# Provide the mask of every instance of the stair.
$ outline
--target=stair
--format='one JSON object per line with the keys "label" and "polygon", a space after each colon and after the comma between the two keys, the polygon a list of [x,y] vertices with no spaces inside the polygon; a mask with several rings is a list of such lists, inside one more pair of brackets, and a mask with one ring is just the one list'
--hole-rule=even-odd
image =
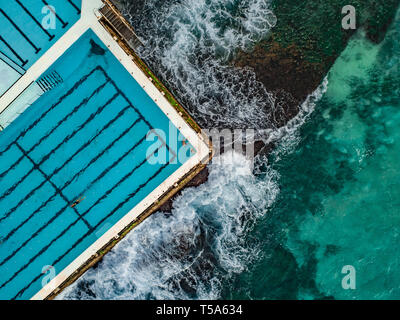
{"label": "stair", "polygon": [[61,76],[59,75],[57,71],[53,71],[48,75],[46,75],[37,80],[36,82],[44,93],[49,91],[53,89],[57,86],[63,82],[63,80]]}
{"label": "stair", "polygon": [[106,4],[99,10],[99,11],[121,37],[128,42],[129,45],[135,50],[143,44],[141,42],[130,26],[128,26],[113,8]]}

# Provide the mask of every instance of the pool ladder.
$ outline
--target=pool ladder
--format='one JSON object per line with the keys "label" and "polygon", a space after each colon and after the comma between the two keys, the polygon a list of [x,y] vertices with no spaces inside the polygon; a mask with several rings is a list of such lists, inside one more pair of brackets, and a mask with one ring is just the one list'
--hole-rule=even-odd
{"label": "pool ladder", "polygon": [[135,50],[139,47],[143,45],[139,38],[135,33],[133,29],[123,17],[110,5],[106,2],[103,7],[99,10],[102,15],[119,35]]}
{"label": "pool ladder", "polygon": [[61,76],[59,75],[57,71],[53,71],[48,75],[46,75],[37,80],[36,82],[44,93],[49,91],[53,89],[57,86],[63,82],[63,80]]}

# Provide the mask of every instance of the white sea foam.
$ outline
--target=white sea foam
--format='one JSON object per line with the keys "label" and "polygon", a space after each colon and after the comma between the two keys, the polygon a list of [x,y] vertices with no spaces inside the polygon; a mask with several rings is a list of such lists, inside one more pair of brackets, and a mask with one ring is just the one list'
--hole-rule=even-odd
{"label": "white sea foam", "polygon": [[269,172],[266,179],[258,179],[252,174],[250,162],[243,156],[236,154],[234,163],[222,166],[216,164],[210,165],[210,174],[208,182],[195,189],[186,189],[176,201],[171,216],[159,213],[152,216],[134,230],[113,250],[108,254],[97,268],[89,270],[81,279],[62,294],[60,298],[135,299],[145,299],[149,298],[164,299],[191,298],[191,297],[215,299],[219,296],[221,280],[229,278],[233,273],[239,273],[246,269],[246,265],[258,256],[258,247],[246,246],[246,234],[250,223],[266,213],[278,193],[278,188],[275,182],[274,172]]}
{"label": "white sea foam", "polygon": [[271,102],[273,98],[257,80],[253,71],[249,69],[238,69],[229,65],[230,59],[238,49],[250,50],[257,41],[266,37],[275,23],[275,18],[269,8],[269,1],[265,0],[199,0],[161,1],[149,0],[139,7],[134,1],[127,8],[127,12],[134,12],[130,19],[145,45],[139,53],[175,92],[203,128],[264,128],[269,125],[266,121],[271,110]]}
{"label": "white sea foam", "polygon": [[328,88],[328,77],[325,77],[323,81],[317,89],[311,94],[307,98],[300,107],[299,113],[284,126],[280,128],[276,129],[268,129],[263,132],[261,136],[267,137],[267,143],[275,142],[279,141],[280,148],[278,152],[282,154],[287,153],[293,151],[299,141],[300,137],[298,136],[299,130],[298,130],[307,120],[314,110],[317,102],[320,100]]}
{"label": "white sea foam", "polygon": [[[79,280],[62,294],[59,298],[78,299],[172,299],[189,298],[212,299],[220,297],[222,284],[243,271],[262,254],[254,243],[249,246],[247,235],[256,221],[267,213],[279,193],[277,172],[264,168],[261,176],[254,175],[252,163],[240,154],[225,154],[220,157],[229,157],[229,161],[217,161],[209,166],[210,174],[208,181],[199,187],[186,189],[174,203],[174,208],[171,215],[159,213],[154,214],[132,232],[106,256],[96,269],[91,269]],[[274,130],[274,123],[267,123],[272,97],[257,80],[253,71],[231,68],[227,63],[238,48],[249,51],[253,44],[266,36],[274,22],[266,0],[191,0],[169,1],[143,0],[126,3],[126,12],[132,13],[131,20],[146,46],[141,50],[141,56],[160,74],[204,128],[216,127],[229,128],[272,128],[259,133],[265,141],[281,139],[294,140],[296,130],[313,110],[315,102],[323,90],[323,86],[303,104],[300,114],[280,130]]]}

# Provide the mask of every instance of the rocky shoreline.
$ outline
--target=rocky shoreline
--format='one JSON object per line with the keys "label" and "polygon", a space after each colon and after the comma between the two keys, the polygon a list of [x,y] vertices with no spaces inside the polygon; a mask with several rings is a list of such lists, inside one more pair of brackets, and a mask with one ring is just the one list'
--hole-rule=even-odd
{"label": "rocky shoreline", "polygon": [[301,5],[294,5],[285,0],[274,0],[273,5],[273,11],[277,17],[277,25],[272,31],[269,39],[260,43],[250,52],[239,52],[233,64],[238,67],[249,67],[253,69],[259,81],[264,85],[267,90],[276,96],[275,109],[278,128],[284,125],[291,119],[297,115],[299,106],[310,94],[316,90],[336,60],[347,45],[349,39],[360,29],[364,29],[368,38],[375,43],[382,41],[387,30],[394,18],[396,9],[399,5],[400,0],[364,0],[352,1],[352,5],[356,8],[357,18],[357,30],[344,30],[342,26],[342,8],[349,2],[341,0],[304,0]]}
{"label": "rocky shoreline", "polygon": [[[285,0],[273,0],[272,9],[277,18],[277,24],[271,33],[269,38],[259,43],[249,52],[239,51],[231,63],[235,67],[253,69],[258,80],[275,96],[274,109],[274,121],[278,128],[283,126],[298,114],[300,105],[305,101],[307,97],[317,89],[336,60],[347,45],[349,40],[359,29],[363,29],[370,40],[376,43],[381,41],[393,19],[400,0],[353,0],[352,5],[356,8],[357,16],[357,30],[343,30],[342,25],[342,8],[349,3],[344,0],[305,0],[300,4]],[[196,187],[208,181],[209,170],[206,166],[185,188]],[[182,191],[180,191],[160,208],[161,212],[172,213],[174,199],[180,195]],[[275,146],[265,146],[262,141],[255,141],[255,153],[268,152]]]}

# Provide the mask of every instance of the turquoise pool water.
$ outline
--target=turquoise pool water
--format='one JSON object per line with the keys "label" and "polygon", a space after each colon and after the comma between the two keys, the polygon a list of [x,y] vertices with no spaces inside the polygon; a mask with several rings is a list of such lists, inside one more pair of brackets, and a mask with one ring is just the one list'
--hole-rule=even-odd
{"label": "turquoise pool water", "polygon": [[31,66],[80,18],[81,11],[81,0],[0,0],[0,66],[3,73],[7,72],[9,80],[7,84],[0,84],[0,96]]}
{"label": "turquoise pool water", "polygon": [[[184,163],[194,152],[192,146],[168,139],[170,121],[165,115],[90,29],[45,73],[50,75],[56,71],[63,80],[62,84],[44,94],[28,109],[0,134],[0,299],[29,299],[41,289],[47,266],[53,266],[57,274],[61,271]],[[166,139],[159,135],[154,140],[146,139],[146,134],[153,129],[159,129],[167,133]],[[168,161],[153,161],[161,154],[166,154]],[[78,198],[83,198],[82,202],[72,209],[71,204]],[[177,150],[171,147],[171,143],[178,144]]]}

